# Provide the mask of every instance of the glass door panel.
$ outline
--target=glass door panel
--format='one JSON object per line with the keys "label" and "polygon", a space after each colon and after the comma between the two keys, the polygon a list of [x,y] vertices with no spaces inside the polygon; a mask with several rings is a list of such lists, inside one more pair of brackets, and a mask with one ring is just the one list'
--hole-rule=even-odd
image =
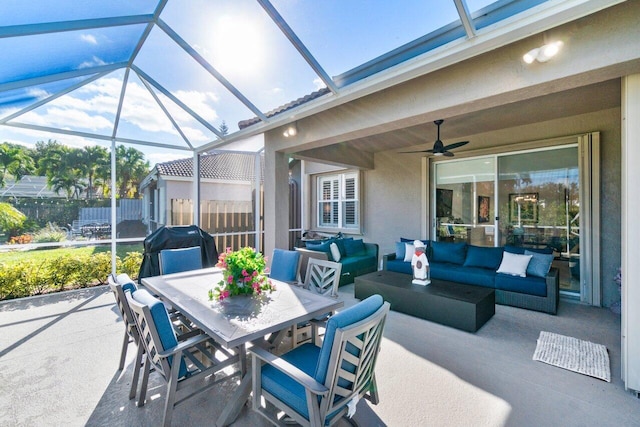
{"label": "glass door panel", "polygon": [[465,160],[436,163],[435,168],[435,180],[436,192],[435,197],[436,229],[435,238],[439,241],[463,241],[473,245],[482,246],[494,246],[494,242],[495,168],[495,157],[490,157]]}
{"label": "glass door panel", "polygon": [[499,236],[501,245],[511,245],[533,250],[552,250],[555,256],[553,266],[560,269],[560,289],[566,293],[580,294],[580,270],[579,181],[578,150],[577,146],[557,149],[501,156],[498,159]]}

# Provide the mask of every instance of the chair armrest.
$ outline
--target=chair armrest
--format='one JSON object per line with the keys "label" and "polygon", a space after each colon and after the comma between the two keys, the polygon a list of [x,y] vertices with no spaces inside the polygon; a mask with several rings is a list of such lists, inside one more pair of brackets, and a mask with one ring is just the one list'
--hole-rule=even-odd
{"label": "chair armrest", "polygon": [[550,270],[545,279],[546,280],[547,296],[552,302],[553,308],[552,314],[556,314],[559,300],[559,270],[553,266]]}
{"label": "chair armrest", "polygon": [[290,377],[314,394],[323,396],[327,396],[329,391],[325,386],[295,366],[285,360],[280,358],[260,347],[254,346],[247,350],[253,354],[253,360],[254,370],[256,370],[257,359],[259,359],[281,371]]}
{"label": "chair armrest", "polygon": [[383,259],[383,264],[382,268],[383,270],[387,270],[387,262],[390,260],[395,260],[396,258],[396,253],[394,252],[391,253],[383,254],[382,261]]}
{"label": "chair armrest", "polygon": [[364,244],[365,250],[367,255],[375,255],[376,259],[378,258],[379,250],[379,245],[376,243],[369,243],[365,242]]}
{"label": "chair armrest", "polygon": [[159,357],[164,358],[171,356],[179,352],[192,347],[196,345],[209,340],[211,338],[205,334],[201,334],[190,338],[184,341],[179,342],[178,345],[166,350],[157,353]]}

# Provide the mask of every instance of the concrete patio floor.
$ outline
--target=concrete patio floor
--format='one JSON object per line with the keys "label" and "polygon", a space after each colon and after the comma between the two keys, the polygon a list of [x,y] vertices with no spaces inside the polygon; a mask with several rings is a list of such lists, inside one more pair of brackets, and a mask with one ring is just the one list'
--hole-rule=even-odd
{"label": "concrete patio floor", "polygon": [[[371,426],[640,426],[640,400],[625,389],[620,377],[620,317],[609,310],[562,302],[557,316],[497,305],[496,315],[476,333],[472,334],[391,311],[386,327],[377,370],[381,402],[375,406],[361,401],[355,418],[359,425]],[[135,347],[131,345],[125,369],[117,372],[123,327],[111,294],[106,286],[0,303],[0,426],[145,426],[161,424],[165,387],[157,374],[151,373],[147,404],[139,409],[128,397]],[[531,360],[538,335],[544,330],[604,344],[609,349],[612,379],[609,383]],[[172,425],[190,426],[213,425],[237,383],[230,379],[219,387],[196,396],[176,408]],[[233,426],[269,425],[246,405]],[[339,289],[346,307],[356,302],[352,285]]]}

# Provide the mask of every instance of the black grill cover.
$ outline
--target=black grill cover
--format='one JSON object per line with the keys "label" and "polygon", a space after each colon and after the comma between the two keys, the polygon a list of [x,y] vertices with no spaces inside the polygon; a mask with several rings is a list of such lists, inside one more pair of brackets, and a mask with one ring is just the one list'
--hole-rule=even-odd
{"label": "black grill cover", "polygon": [[159,260],[159,254],[162,249],[173,249],[200,246],[202,255],[202,264],[204,268],[216,266],[218,260],[218,254],[213,237],[205,231],[194,225],[184,226],[162,227],[157,230],[145,238],[144,243],[144,254],[138,277],[142,278],[160,275]]}

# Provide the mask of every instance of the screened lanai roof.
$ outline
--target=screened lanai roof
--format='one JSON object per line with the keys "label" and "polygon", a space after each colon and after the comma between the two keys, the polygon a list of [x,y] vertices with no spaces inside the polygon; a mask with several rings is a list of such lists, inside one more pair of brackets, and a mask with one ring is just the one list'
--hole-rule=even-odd
{"label": "screened lanai roof", "polygon": [[[189,150],[203,151],[282,125],[326,106],[349,100],[423,72],[440,67],[487,51],[555,24],[557,20],[585,14],[610,0],[404,0],[400,2],[356,0],[295,1],[284,0],[3,0],[0,5],[0,51],[3,59],[0,74],[0,140],[7,131],[37,131],[68,134],[84,138]],[[320,91],[321,96],[307,97]]]}

